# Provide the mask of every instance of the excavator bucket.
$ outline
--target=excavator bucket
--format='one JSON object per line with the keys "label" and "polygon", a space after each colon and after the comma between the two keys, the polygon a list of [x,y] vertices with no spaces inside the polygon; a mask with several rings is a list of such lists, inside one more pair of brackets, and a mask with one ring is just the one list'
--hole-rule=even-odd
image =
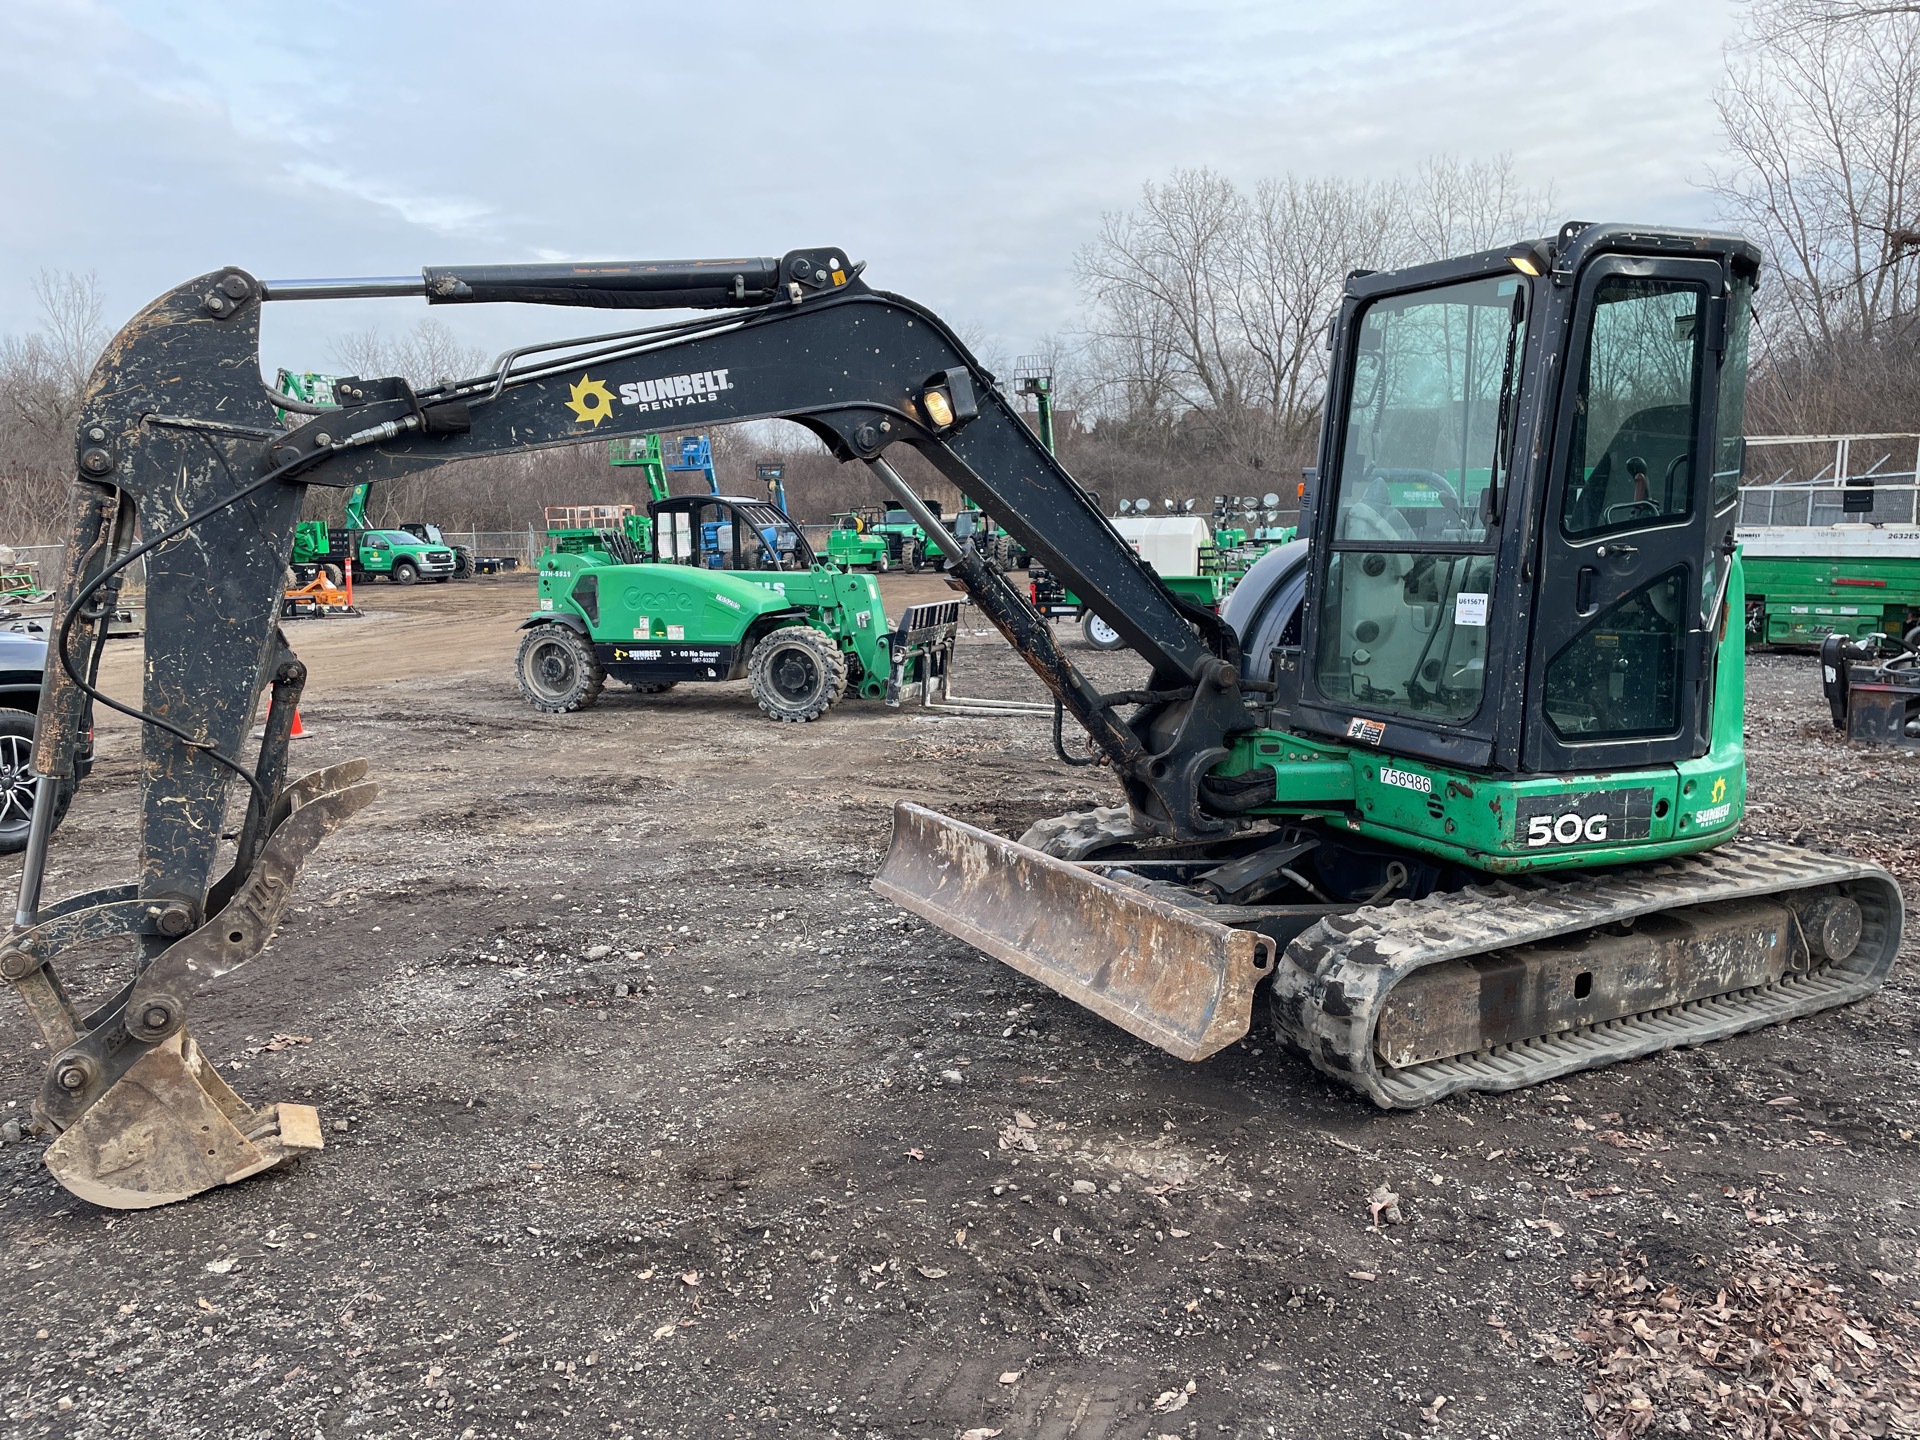
{"label": "excavator bucket", "polygon": [[1181,1059],[1201,1060],[1248,1033],[1254,988],[1272,969],[1276,948],[1266,936],[1231,928],[1112,879],[905,801],[895,806],[891,847],[873,886],[878,893]]}
{"label": "excavator bucket", "polygon": [[48,1147],[45,1160],[52,1175],[74,1195],[105,1208],[136,1209],[165,1205],[266,1170],[298,1153],[324,1148],[316,1109],[286,1102],[255,1109],[244,1104],[206,1061],[191,1038],[179,1032],[140,1058],[98,1102]]}
{"label": "excavator bucket", "polygon": [[44,1154],[49,1171],[68,1191],[102,1208],[139,1209],[163,1205],[248,1177],[323,1145],[318,1113],[310,1106],[285,1102],[256,1108],[241,1100],[216,1072],[184,1027],[191,1000],[206,983],[248,962],[263,950],[294,892],[300,868],[317,846],[375,797],[377,786],[365,781],[366,761],[354,759],[315,773],[286,786],[255,864],[214,886],[205,923],[161,951],[113,998],[83,1019],[54,975],[53,962],[75,945],[152,933],[143,924],[158,911],[131,887],[94,896],[96,904],[61,907],[36,926],[11,932],[0,945],[0,972],[25,1000],[53,1053],[34,1112],[41,1128],[58,1132]]}

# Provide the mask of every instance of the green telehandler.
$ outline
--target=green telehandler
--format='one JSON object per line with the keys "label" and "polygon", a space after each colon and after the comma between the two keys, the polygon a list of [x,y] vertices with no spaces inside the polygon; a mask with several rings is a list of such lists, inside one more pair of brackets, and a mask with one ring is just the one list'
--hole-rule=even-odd
{"label": "green telehandler", "polygon": [[899,627],[889,627],[875,578],[816,558],[797,525],[772,503],[734,496],[655,498],[645,515],[620,516],[617,526],[549,530],[557,544],[539,560],[539,608],[525,623],[516,662],[517,681],[527,702],[548,713],[571,712],[594,704],[609,677],[642,694],[659,694],[684,681],[747,680],[759,709],[776,721],[805,722],[820,718],[847,692],[897,705],[904,690],[944,673],[958,623],[958,601],[911,606]]}

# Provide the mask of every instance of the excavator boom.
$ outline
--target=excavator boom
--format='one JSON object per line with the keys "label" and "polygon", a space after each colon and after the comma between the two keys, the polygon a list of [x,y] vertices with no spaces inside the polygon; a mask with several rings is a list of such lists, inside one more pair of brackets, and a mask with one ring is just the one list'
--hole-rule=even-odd
{"label": "excavator boom", "polygon": [[[28,1004],[53,1054],[35,1117],[59,1137],[47,1157],[63,1184],[100,1205],[151,1206],[253,1173],[318,1142],[319,1129],[301,1107],[248,1108],[219,1079],[184,1029],[198,989],[261,950],[312,848],[374,796],[362,762],[293,781],[287,774],[287,730],[306,674],[277,624],[283,576],[306,486],[366,487],[453,460],[748,419],[785,418],[807,427],[843,460],[865,460],[904,504],[919,505],[882,456],[895,443],[915,447],[1085,594],[1104,597],[1186,716],[1174,743],[1122,715],[1061,653],[1044,624],[992,568],[956,542],[957,576],[1108,758],[1148,823],[1172,835],[1226,830],[1202,798],[1204,775],[1252,720],[1238,689],[1232,636],[1210,615],[1191,616],[1108,526],[1097,505],[1051,457],[944,323],[912,302],[868,289],[842,252],[821,249],[756,260],[429,269],[417,280],[263,282],[235,268],[210,272],[157,299],[115,337],[92,377],[80,420],[59,615],[39,719],[34,768],[43,777],[70,776],[96,704],[141,722],[143,773],[137,882],[43,904],[46,836],[30,848],[16,924],[0,946],[0,971]],[[342,377],[325,413],[285,413],[259,375],[261,306],[273,300],[398,294],[444,303],[518,301],[617,309],[700,308],[724,313],[515,350],[487,374],[418,391],[397,377]],[[95,682],[105,601],[134,559],[147,561],[146,683],[139,698],[104,694]],[[59,985],[57,962],[73,946],[116,937],[131,949],[134,978],[101,1005],[78,1007]],[[236,846],[223,847],[230,795],[248,797]],[[273,698],[264,739],[249,751],[247,735],[268,686]]]}

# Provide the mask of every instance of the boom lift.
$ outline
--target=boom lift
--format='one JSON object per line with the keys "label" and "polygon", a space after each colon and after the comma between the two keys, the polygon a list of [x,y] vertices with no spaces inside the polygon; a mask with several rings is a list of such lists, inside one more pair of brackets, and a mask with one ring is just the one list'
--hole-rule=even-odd
{"label": "boom lift", "polygon": [[[310,1110],[247,1107],[212,1072],[183,1029],[199,987],[259,953],[310,851],[373,796],[362,760],[286,783],[287,730],[305,673],[275,624],[279,585],[306,486],[375,483],[460,458],[648,432],[669,409],[700,425],[784,417],[871,471],[930,534],[952,539],[887,462],[889,446],[910,445],[1118,629],[1149,671],[1138,687],[1102,694],[976,549],[953,542],[954,575],[1052,691],[1060,756],[1110,768],[1127,806],[1043,823],[1018,843],[901,803],[879,891],[1173,1053],[1197,1060],[1246,1033],[1263,980],[1283,1042],[1384,1106],[1417,1106],[1463,1088],[1502,1089],[1802,1015],[1871,993],[1892,965],[1903,921],[1898,888],[1877,866],[1735,838],[1743,808],[1741,577],[1732,535],[1755,248],[1717,234],[1574,224],[1540,243],[1349,280],[1334,327],[1330,390],[1307,536],[1258,561],[1219,616],[1178,600],[1137,557],[938,316],[865,283],[839,250],[713,261],[432,268],[412,279],[267,283],[228,267],[156,300],[105,351],[80,420],[60,614],[34,755],[41,786],[74,775],[89,697],[143,722],[143,806],[137,882],[42,906],[47,835],[34,832],[0,969],[32,1009],[53,1054],[35,1108],[56,1177],[101,1205],[150,1206],[253,1173],[319,1141]],[[261,303],[370,295],[721,311],[514,351],[491,373],[418,391],[399,378],[364,380],[346,408],[282,428],[257,368]],[[140,556],[148,561],[148,660],[140,703],[99,692],[97,595]],[[135,952],[134,974],[98,1007],[75,1006],[52,971],[70,946],[118,938]],[[232,857],[221,865],[225,807],[236,777],[248,802]],[[274,698],[258,754],[241,753],[262,688]],[[1068,749],[1059,728],[1069,714],[1092,743]]]}

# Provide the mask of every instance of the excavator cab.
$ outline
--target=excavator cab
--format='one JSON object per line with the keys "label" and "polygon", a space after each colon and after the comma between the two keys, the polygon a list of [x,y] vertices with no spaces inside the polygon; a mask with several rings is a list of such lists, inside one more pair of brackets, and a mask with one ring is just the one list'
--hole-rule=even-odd
{"label": "excavator cab", "polygon": [[[1723,239],[1705,259],[1699,248],[1569,226],[1550,261],[1533,245],[1351,282],[1336,326],[1332,392],[1319,455],[1322,490],[1311,541],[1317,555],[1294,728],[1399,754],[1495,770],[1553,773],[1698,758],[1712,745],[1714,654],[1730,560],[1747,367],[1747,326],[1757,255],[1741,242]],[[1639,254],[1605,254],[1628,239]]]}

